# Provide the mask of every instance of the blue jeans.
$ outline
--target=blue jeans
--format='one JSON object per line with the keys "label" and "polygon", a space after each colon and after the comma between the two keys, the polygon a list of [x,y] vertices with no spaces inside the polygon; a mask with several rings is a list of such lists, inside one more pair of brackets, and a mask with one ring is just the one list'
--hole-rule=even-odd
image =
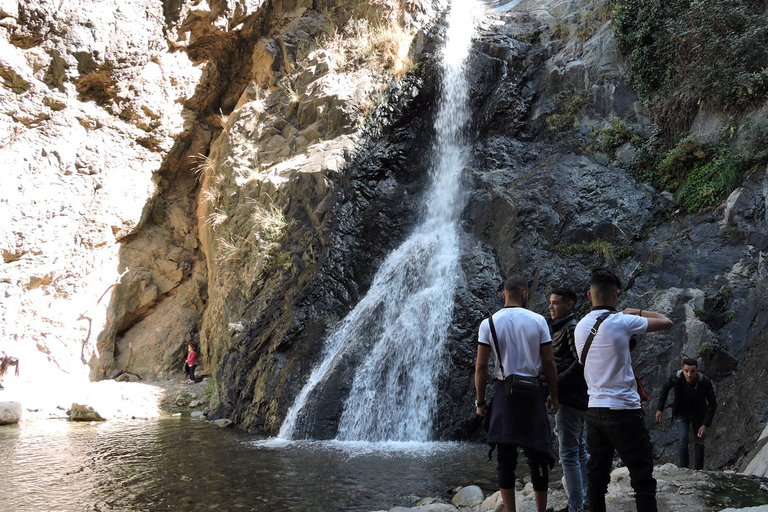
{"label": "blue jeans", "polygon": [[685,468],[689,468],[689,450],[688,446],[689,438],[689,427],[693,426],[695,469],[699,470],[703,469],[704,461],[704,455],[705,439],[698,437],[698,431],[702,424],[702,420],[686,414],[677,414],[676,424],[678,433],[679,466]]}
{"label": "blue jeans", "polygon": [[635,493],[636,508],[638,512],[657,512],[656,491],[656,481],[653,477],[653,460],[652,447],[649,434],[645,426],[642,409],[624,410],[615,410],[604,408],[589,408],[587,412],[587,424],[588,428],[587,439],[590,456],[588,464],[588,491],[591,512],[606,512],[605,496],[610,479],[614,452],[616,450],[630,472],[630,481]]}
{"label": "blue jeans", "polygon": [[589,457],[586,447],[585,430],[586,412],[567,405],[561,404],[556,416],[556,427],[559,445],[559,453],[565,479],[568,498],[568,512],[583,512],[585,502],[587,502],[587,491],[588,485],[587,464]]}

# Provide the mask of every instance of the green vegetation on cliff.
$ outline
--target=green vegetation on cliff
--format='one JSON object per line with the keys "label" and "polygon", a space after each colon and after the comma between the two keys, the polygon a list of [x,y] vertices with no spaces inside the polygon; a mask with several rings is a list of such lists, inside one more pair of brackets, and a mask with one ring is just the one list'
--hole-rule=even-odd
{"label": "green vegetation on cliff", "polygon": [[749,170],[768,161],[762,141],[767,137],[766,125],[742,127],[747,134],[736,144],[736,125],[728,125],[719,142],[703,144],[687,132],[700,110],[719,111],[734,116],[764,106],[768,90],[768,14],[763,0],[736,0],[729,2],[714,0],[615,0],[613,21],[618,48],[627,58],[628,71],[635,89],[647,102],[660,132],[642,144],[632,167],[638,178],[675,193],[681,206],[693,212],[717,204],[739,185]]}
{"label": "green vegetation on cliff", "polygon": [[768,87],[768,17],[763,0],[736,0],[725,2],[718,0],[616,0],[613,21],[619,50],[627,56],[629,72],[636,90],[647,98],[659,93],[663,101],[677,102],[679,106],[694,110],[701,101],[708,106],[725,110],[743,110],[764,102]]}

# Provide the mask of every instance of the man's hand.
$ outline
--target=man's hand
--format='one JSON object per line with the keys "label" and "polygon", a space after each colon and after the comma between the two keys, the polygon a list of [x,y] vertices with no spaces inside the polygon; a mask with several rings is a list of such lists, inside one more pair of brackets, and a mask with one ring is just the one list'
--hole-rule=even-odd
{"label": "man's hand", "polygon": [[663,411],[657,410],[655,416],[656,421],[657,423],[661,423],[663,419]]}
{"label": "man's hand", "polygon": [[703,425],[699,428],[697,436],[698,435],[699,438],[701,438],[705,437],[707,431],[707,427]]}
{"label": "man's hand", "polygon": [[555,397],[554,400],[550,394],[547,398],[547,409],[550,414],[556,414],[559,409],[559,400]]}
{"label": "man's hand", "polygon": [[487,413],[488,405],[487,403],[483,405],[476,408],[476,413],[480,416],[485,417]]}

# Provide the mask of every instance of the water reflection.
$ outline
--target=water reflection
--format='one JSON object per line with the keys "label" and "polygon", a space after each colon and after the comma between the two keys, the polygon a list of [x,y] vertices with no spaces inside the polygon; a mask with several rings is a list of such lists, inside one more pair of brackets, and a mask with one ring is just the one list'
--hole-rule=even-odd
{"label": "water reflection", "polygon": [[155,511],[174,510],[197,511],[271,511],[282,510],[333,511],[364,511],[388,509],[396,505],[413,505],[408,496],[449,496],[449,491],[457,486],[479,484],[491,491],[495,486],[495,464],[486,462],[484,446],[458,443],[392,443],[382,444],[302,441],[291,443],[260,440],[237,430],[221,430],[199,421],[176,418],[136,422],[110,422],[95,424],[76,424],[63,421],[38,421],[0,428],[0,496],[0,510],[18,512],[52,510],[59,512],[80,511]]}

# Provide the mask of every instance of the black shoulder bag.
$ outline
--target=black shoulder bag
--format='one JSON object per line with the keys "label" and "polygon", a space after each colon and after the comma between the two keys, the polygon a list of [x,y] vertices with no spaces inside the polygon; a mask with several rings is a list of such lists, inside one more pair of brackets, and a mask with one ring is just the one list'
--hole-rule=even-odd
{"label": "black shoulder bag", "polygon": [[611,313],[609,312],[605,312],[598,317],[587,338],[584,346],[580,360],[583,367],[586,360],[587,354],[599,327],[602,323]]}
{"label": "black shoulder bag", "polygon": [[505,389],[505,395],[509,398],[514,397],[529,400],[535,399],[538,395],[539,385],[539,378],[513,374],[506,377],[503,365],[502,358],[495,328],[492,317],[493,315],[489,313],[489,325],[496,352],[498,358],[497,362],[501,371]]}

